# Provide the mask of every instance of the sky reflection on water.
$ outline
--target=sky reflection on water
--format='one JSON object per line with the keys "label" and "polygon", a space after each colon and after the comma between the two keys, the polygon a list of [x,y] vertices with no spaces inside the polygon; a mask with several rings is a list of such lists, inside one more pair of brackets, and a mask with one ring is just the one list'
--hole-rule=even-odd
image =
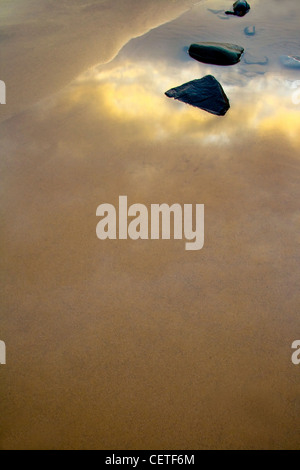
{"label": "sky reflection on water", "polygon": [[[298,139],[300,127],[299,113],[300,105],[295,102],[297,87],[300,83],[300,70],[286,69],[280,65],[280,54],[296,53],[300,48],[298,30],[299,8],[288,25],[282,19],[282,10],[276,10],[275,19],[267,25],[261,9],[267,11],[272,2],[267,0],[259,10],[253,8],[250,15],[242,19],[231,18],[224,23],[207,9],[207,3],[199,5],[178,19],[154,30],[141,38],[133,39],[109,65],[96,67],[84,74],[74,83],[72,100],[91,99],[95,107],[99,102],[99,110],[107,112],[121,121],[136,120],[143,122],[150,136],[160,138],[175,135],[179,138],[195,137],[202,138],[202,143],[230,143],[232,138],[239,137],[248,130],[256,130],[260,135],[272,129],[276,132],[281,132],[293,139]],[[219,119],[200,110],[167,99],[163,94],[168,89],[211,73],[219,80],[230,100],[231,108],[226,117]],[[245,53],[240,63],[234,66],[226,67],[211,66],[198,63],[188,56],[187,49],[191,42],[212,40],[236,43],[245,47]],[[280,42],[280,47],[273,42],[274,31],[279,24],[285,28],[285,40]],[[256,37],[245,37],[244,28],[253,23],[256,25]],[[268,56],[268,65],[253,64],[249,65],[246,61],[264,61]],[[283,13],[291,18],[288,8]],[[206,20],[210,21],[208,30]],[[293,1],[289,6],[293,10]]]}
{"label": "sky reflection on water", "polygon": [[[292,104],[292,83],[299,73],[281,68],[279,55],[298,52],[299,1],[253,0],[251,13],[244,18],[221,19],[206,8],[220,8],[220,0],[203,3],[178,19],[131,41],[111,63],[90,69],[61,92],[5,122],[0,126],[2,187],[1,259],[4,273],[1,333],[9,348],[9,366],[1,371],[1,383],[6,392],[1,399],[1,446],[7,449],[216,449],[280,449],[299,448],[300,385],[298,368],[292,365],[290,347],[299,331],[300,237],[300,182],[299,119],[300,105]],[[186,252],[181,241],[99,241],[96,236],[96,207],[105,202],[115,204],[123,193],[132,203],[205,203],[205,249],[193,254]],[[223,119],[166,98],[164,91],[211,72],[221,82],[230,99],[232,107]],[[188,57],[184,48],[198,40],[235,42],[247,47],[251,53],[269,57],[268,66],[248,66],[243,62],[230,68],[201,65]],[[245,37],[243,27],[256,24],[257,37]]]}

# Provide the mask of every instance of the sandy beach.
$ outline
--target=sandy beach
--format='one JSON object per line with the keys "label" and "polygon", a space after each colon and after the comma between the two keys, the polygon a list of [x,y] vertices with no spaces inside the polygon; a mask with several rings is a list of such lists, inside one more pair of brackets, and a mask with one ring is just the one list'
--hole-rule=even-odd
{"label": "sandy beach", "polygon": [[[150,0],[76,1],[1,1],[1,74],[9,89],[8,104],[0,108],[1,174],[1,298],[0,338],[7,346],[7,366],[0,366],[0,449],[31,449],[179,450],[208,449],[300,449],[300,368],[291,363],[291,343],[300,337],[299,305],[300,259],[300,105],[293,102],[293,83],[300,79],[300,70],[283,69],[279,59],[282,54],[300,54],[299,21],[299,1],[253,0],[251,13],[242,19],[221,19],[211,10],[223,9],[221,0],[203,2]],[[181,240],[121,240],[101,242],[96,236],[96,207],[105,201],[117,205],[119,195],[127,195],[130,203],[205,204],[205,247],[200,252],[186,252]],[[164,97],[165,90],[210,73],[220,80],[230,99],[231,108],[225,117],[217,117]],[[191,42],[214,40],[241,44],[258,62],[267,55],[268,65],[241,63],[229,69],[201,64],[187,57],[186,48]],[[256,26],[256,37],[245,36],[245,27]]]}
{"label": "sandy beach", "polygon": [[91,0],[83,2],[79,0],[61,0],[58,7],[57,0],[48,0],[44,3],[37,0],[0,0],[0,15],[1,27],[0,40],[1,48],[0,53],[1,67],[1,77],[8,85],[8,102],[5,108],[1,106],[0,115],[0,122],[34,104],[41,99],[60,90],[85,70],[96,64],[110,61],[131,38],[142,35],[150,29],[175,18],[196,2],[189,0],[117,0]]}

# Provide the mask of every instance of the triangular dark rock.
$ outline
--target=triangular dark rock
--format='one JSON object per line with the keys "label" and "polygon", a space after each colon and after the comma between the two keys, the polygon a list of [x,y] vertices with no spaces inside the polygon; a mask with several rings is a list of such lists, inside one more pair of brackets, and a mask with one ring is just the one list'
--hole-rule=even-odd
{"label": "triangular dark rock", "polygon": [[194,59],[204,63],[218,65],[222,65],[226,66],[233,65],[239,62],[244,51],[244,48],[240,46],[231,44],[224,43],[206,42],[201,43],[192,44],[189,49],[189,55]]}
{"label": "triangular dark rock", "polygon": [[229,101],[220,83],[212,75],[208,75],[203,78],[191,81],[180,86],[169,90],[165,93],[167,97],[175,99],[206,111],[212,114],[220,116],[224,116],[230,107]]}

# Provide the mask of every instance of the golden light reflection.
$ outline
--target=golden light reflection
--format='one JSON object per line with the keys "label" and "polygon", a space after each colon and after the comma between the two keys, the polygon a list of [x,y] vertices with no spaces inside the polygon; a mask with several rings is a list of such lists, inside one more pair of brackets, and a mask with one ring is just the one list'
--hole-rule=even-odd
{"label": "golden light reflection", "polygon": [[[160,63],[159,68],[146,62],[137,64],[128,61],[112,67],[108,66],[93,70],[78,79],[70,90],[69,99],[73,102],[87,101],[102,114],[125,125],[136,123],[145,137],[161,139],[179,135],[183,138],[201,139],[202,143],[220,145],[228,144],[234,138],[239,136],[242,131],[244,135],[251,131],[257,131],[260,135],[273,130],[283,133],[289,138],[295,140],[299,139],[300,121],[300,107],[292,103],[292,92],[283,79],[269,75],[251,78],[245,83],[244,77],[236,77],[236,84],[225,85],[231,72],[226,71],[217,77],[221,82],[231,102],[231,108],[225,118],[216,117],[196,108],[169,99],[164,96],[164,92],[168,89],[199,77],[199,68],[193,64],[186,67],[181,72],[177,69],[175,75],[173,67]],[[208,67],[205,74],[211,72]]]}
{"label": "golden light reflection", "polygon": [[[300,255],[300,163],[298,122],[300,107],[291,103],[294,89],[274,74],[251,76],[245,64],[229,69],[214,69],[191,62],[166,63],[168,47],[147,62],[153,43],[147,39],[144,50],[139,43],[130,48],[133,60],[122,54],[110,64],[91,70],[65,90],[0,125],[2,192],[1,217],[2,275],[1,334],[9,346],[10,364],[3,372],[3,386],[8,390],[1,399],[0,447],[4,449],[185,449],[299,449],[299,370],[290,363],[290,345],[300,327],[299,313]],[[99,242],[96,236],[96,207],[105,201],[116,205],[120,194],[127,194],[129,203],[204,203],[206,208],[206,237],[204,250],[190,256],[177,240]],[[170,10],[170,1],[114,0],[113,16],[106,16],[106,10],[90,8],[93,1],[72,0],[80,15],[77,25],[73,24],[74,40],[66,41],[72,22],[63,25],[61,40],[68,48],[56,47],[63,61],[43,52],[43,62],[35,46],[43,43],[42,35],[33,34],[35,65],[29,75],[33,91],[42,75],[53,82],[53,70],[64,76],[70,47],[80,59],[88,53],[82,43],[91,24],[82,13],[88,2],[96,33],[87,38],[100,62],[104,50],[123,32],[125,11],[130,34],[145,29],[152,14],[161,17],[163,4]],[[216,6],[204,1],[202,10],[182,19],[182,29],[166,28],[166,35],[158,31],[158,43],[170,44],[170,54],[176,38],[192,28],[215,35],[214,25],[222,28],[218,40],[244,39],[242,21],[257,25],[257,38],[249,38],[249,44],[274,44],[274,56],[284,38],[286,48],[299,44],[287,32],[285,12],[296,10],[296,1],[256,0],[248,18],[222,21],[205,8],[224,8],[224,1],[216,0]],[[223,119],[164,97],[167,89],[211,72],[223,84],[232,106]],[[67,16],[54,8],[55,1],[40,2],[61,22]],[[22,41],[29,24],[22,20],[16,26]],[[27,53],[24,57],[19,69],[29,70]],[[172,15],[175,7],[189,2],[172,0]],[[141,16],[127,5],[140,4]],[[55,37],[50,27],[51,45]]]}

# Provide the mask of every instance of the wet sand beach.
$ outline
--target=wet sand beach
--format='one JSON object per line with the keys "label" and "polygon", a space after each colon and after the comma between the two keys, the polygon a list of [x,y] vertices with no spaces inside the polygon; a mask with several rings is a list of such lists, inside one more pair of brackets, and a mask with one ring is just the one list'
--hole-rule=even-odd
{"label": "wet sand beach", "polygon": [[[88,2],[86,24],[81,20],[81,2],[73,2],[68,14],[64,9],[70,2],[46,2],[39,8],[36,2],[3,2],[3,34],[12,38],[6,48],[0,35],[2,69],[0,75],[17,93],[1,111],[1,303],[0,338],[7,346],[7,366],[0,366],[0,449],[192,450],[197,449],[300,449],[300,368],[291,363],[291,344],[300,337],[299,305],[300,259],[300,105],[293,102],[293,83],[300,79],[300,71],[285,69],[278,59],[284,54],[300,55],[299,1],[253,0],[251,12],[243,18],[222,19],[208,9],[230,8],[231,2],[210,1],[191,6],[192,2],[164,1]],[[205,247],[199,252],[186,252],[182,240],[101,241],[96,238],[96,207],[102,203],[118,204],[118,195],[127,195],[129,203],[205,204]],[[221,82],[232,106],[225,117],[217,117],[167,98],[164,91],[210,73]],[[244,46],[252,58],[268,57],[268,65],[248,64],[246,55],[237,66],[227,68],[200,64],[187,56],[186,47],[201,40],[231,42]],[[256,25],[256,35],[248,38],[244,29]],[[70,19],[70,27],[60,27],[64,14]],[[23,52],[19,49],[21,34],[27,35]],[[44,67],[45,46],[49,52],[49,68]],[[24,69],[25,88],[20,87],[21,69]],[[47,5],[47,28],[41,23]],[[28,56],[33,72],[26,66]]]}
{"label": "wet sand beach", "polygon": [[131,38],[142,35],[150,29],[175,18],[196,2],[189,0],[149,0],[90,0],[83,2],[79,0],[60,0],[59,4],[54,0],[41,1],[37,0],[0,0],[0,20],[1,24],[0,43],[1,79],[8,84],[8,102],[5,108],[0,110],[0,122],[54,92],[58,91],[85,70],[96,64],[110,61]]}

